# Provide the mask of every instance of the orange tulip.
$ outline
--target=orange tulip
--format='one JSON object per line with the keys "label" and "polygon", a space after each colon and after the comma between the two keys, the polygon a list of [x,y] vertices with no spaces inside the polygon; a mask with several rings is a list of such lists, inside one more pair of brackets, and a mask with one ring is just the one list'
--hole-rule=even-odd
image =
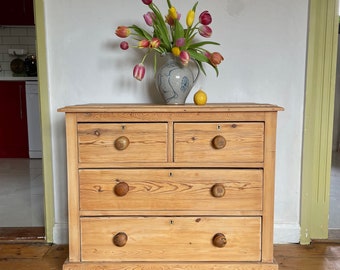
{"label": "orange tulip", "polygon": [[220,64],[224,59],[222,55],[221,54],[217,52],[212,52],[214,53],[211,53],[209,57],[210,63],[214,66],[216,66]]}
{"label": "orange tulip", "polygon": [[118,37],[125,38],[129,36],[131,32],[129,28],[125,26],[118,26],[115,32],[115,33]]}

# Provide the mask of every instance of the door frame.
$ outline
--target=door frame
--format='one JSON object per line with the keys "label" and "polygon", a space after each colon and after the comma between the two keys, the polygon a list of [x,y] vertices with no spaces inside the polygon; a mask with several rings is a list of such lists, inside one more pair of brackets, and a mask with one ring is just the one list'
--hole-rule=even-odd
{"label": "door frame", "polygon": [[43,155],[42,160],[43,168],[44,190],[44,202],[45,224],[45,236],[47,242],[52,243],[53,239],[54,213],[54,198],[53,177],[52,154],[51,124],[50,119],[50,112],[49,101],[47,64],[45,19],[44,8],[44,0],[34,0],[34,4],[36,35],[36,41],[38,65],[38,76],[41,116],[42,138],[42,150]]}
{"label": "door frame", "polygon": [[336,70],[339,21],[338,16],[338,0],[309,0],[309,23],[306,76],[305,102],[303,148],[302,169],[301,210],[301,221],[300,244],[309,244],[312,239],[324,239],[328,238],[328,226],[330,183],[333,126]]}

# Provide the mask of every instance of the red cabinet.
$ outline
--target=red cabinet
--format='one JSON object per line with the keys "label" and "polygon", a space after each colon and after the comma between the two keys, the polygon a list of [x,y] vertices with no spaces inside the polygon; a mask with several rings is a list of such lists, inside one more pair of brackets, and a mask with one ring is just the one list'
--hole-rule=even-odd
{"label": "red cabinet", "polygon": [[0,25],[34,25],[34,17],[33,4],[33,0],[2,0],[0,6]]}
{"label": "red cabinet", "polygon": [[26,107],[25,86],[25,82],[2,81],[0,84],[0,158],[28,158],[28,139],[27,120]]}

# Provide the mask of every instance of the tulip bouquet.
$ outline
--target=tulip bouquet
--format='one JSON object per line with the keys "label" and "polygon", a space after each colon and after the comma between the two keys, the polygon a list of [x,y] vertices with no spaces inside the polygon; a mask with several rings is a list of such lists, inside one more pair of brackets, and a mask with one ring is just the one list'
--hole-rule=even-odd
{"label": "tulip bouquet", "polygon": [[[208,11],[203,11],[198,18],[198,22],[194,24],[198,2],[188,11],[186,18],[186,29],[180,21],[181,15],[172,4],[171,0],[167,0],[168,10],[167,14],[164,18],[158,7],[153,2],[153,0],[142,0],[142,2],[150,8],[150,11],[143,15],[147,27],[150,27],[147,30],[136,25],[126,26],[118,26],[115,32],[118,37],[122,38],[133,37],[137,43],[134,47],[146,50],[144,56],[139,64],[135,65],[133,72],[133,76],[140,81],[144,78],[145,72],[144,62],[147,56],[152,52],[156,52],[162,55],[167,53],[171,53],[178,58],[183,65],[187,65],[191,57],[195,60],[204,74],[205,74],[203,63],[207,63],[214,68],[218,77],[218,66],[224,58],[219,52],[211,52],[204,48],[205,45],[219,45],[219,43],[211,41],[196,41],[196,37],[197,33],[206,39],[212,36],[212,30],[209,26],[213,19]],[[123,41],[119,44],[121,49],[126,50],[130,47],[128,41]],[[154,67],[156,70],[156,64],[157,58],[155,53]]]}

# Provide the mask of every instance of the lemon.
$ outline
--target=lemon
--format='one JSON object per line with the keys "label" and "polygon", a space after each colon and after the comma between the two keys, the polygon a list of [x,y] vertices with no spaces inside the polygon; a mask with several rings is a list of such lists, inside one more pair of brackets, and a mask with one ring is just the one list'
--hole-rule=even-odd
{"label": "lemon", "polygon": [[197,91],[194,96],[194,103],[197,105],[205,105],[207,101],[207,94],[201,89]]}

